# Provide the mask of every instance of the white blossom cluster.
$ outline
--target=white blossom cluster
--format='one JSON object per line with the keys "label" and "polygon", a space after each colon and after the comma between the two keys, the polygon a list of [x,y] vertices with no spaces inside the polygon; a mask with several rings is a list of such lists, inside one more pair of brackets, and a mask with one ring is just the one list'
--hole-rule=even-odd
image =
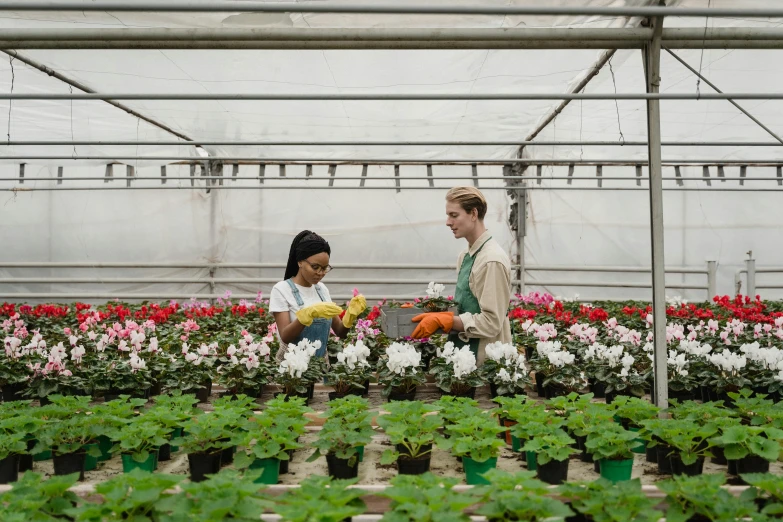
{"label": "white blossom cluster", "polygon": [[386,352],[388,358],[386,362],[386,366],[393,374],[402,375],[406,374],[410,368],[414,374],[421,362],[421,354],[416,350],[412,344],[395,342],[388,347]]}
{"label": "white blossom cluster", "polygon": [[441,284],[438,284],[434,282],[430,282],[426,290],[426,293],[429,298],[440,298],[445,290],[445,285]]}
{"label": "white blossom cluster", "polygon": [[435,356],[444,358],[447,362],[451,364],[453,368],[454,377],[458,379],[477,371],[476,358],[468,345],[466,345],[461,348],[456,348],[453,342],[447,342],[442,349],[438,348]]}
{"label": "white blossom cluster", "polygon": [[226,353],[232,364],[242,364],[246,366],[247,370],[251,370],[259,367],[261,358],[268,357],[271,351],[268,345],[264,342],[254,342],[253,336],[246,332],[239,340],[239,348],[232,344],[227,349]]}
{"label": "white blossom cluster", "polygon": [[307,339],[304,339],[297,344],[289,343],[288,348],[283,357],[283,359],[280,363],[278,369],[278,374],[286,374],[290,377],[297,378],[301,378],[303,374],[308,368],[310,360],[321,346],[321,341],[319,340],[312,342]]}
{"label": "white blossom cluster", "polygon": [[744,355],[736,354],[725,350],[718,353],[713,353],[707,356],[707,360],[713,365],[726,372],[733,373],[738,371],[746,366],[747,360]]}
{"label": "white blossom cluster", "polygon": [[370,366],[370,363],[366,360],[370,355],[370,350],[360,339],[354,344],[347,344],[341,352],[337,353],[337,363],[345,366],[350,370],[366,368]]}
{"label": "white blossom cluster", "polygon": [[498,342],[488,344],[485,349],[486,358],[496,362],[501,366],[496,375],[499,380],[505,383],[516,383],[525,377],[528,372],[525,362],[524,356],[512,343],[504,343]]}

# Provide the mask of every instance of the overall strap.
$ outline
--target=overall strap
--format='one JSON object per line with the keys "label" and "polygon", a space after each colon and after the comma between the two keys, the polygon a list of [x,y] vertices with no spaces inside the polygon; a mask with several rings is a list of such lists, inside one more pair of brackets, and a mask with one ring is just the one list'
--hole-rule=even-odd
{"label": "overall strap", "polygon": [[291,289],[291,290],[296,301],[297,305],[301,307],[304,306],[304,302],[296,286],[291,279],[286,280],[286,281]]}
{"label": "overall strap", "polygon": [[319,286],[316,284],[315,286],[314,284],[317,293],[322,302],[325,301],[324,297],[321,291]]}

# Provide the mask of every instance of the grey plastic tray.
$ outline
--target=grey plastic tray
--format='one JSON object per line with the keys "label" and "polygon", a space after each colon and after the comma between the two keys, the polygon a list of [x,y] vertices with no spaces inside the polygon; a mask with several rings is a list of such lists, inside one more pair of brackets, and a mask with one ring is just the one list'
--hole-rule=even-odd
{"label": "grey plastic tray", "polygon": [[[389,338],[400,338],[409,337],[414,331],[417,324],[411,321],[412,318],[422,313],[426,313],[423,309],[415,307],[411,308],[392,308],[384,305],[381,309],[380,323],[381,329]],[[457,313],[457,307],[450,307],[449,312]],[[435,333],[444,333],[441,329]]]}

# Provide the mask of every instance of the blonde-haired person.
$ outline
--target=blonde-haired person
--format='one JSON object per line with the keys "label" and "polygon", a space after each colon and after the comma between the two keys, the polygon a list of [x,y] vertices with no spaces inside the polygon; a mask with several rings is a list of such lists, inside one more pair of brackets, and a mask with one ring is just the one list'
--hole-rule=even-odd
{"label": "blonde-haired person", "polygon": [[510,343],[512,339],[508,314],[508,309],[511,293],[510,260],[504,251],[486,228],[484,221],[488,206],[485,196],[475,187],[453,187],[446,195],[446,224],[451,230],[455,238],[467,240],[468,246],[458,257],[458,274],[455,298],[458,308],[457,315],[447,312],[421,314],[413,319],[419,323],[411,336],[415,338],[429,337],[439,328],[450,333],[449,340],[460,346],[468,344],[477,357],[477,364],[481,365],[484,361],[486,344],[497,342]]}

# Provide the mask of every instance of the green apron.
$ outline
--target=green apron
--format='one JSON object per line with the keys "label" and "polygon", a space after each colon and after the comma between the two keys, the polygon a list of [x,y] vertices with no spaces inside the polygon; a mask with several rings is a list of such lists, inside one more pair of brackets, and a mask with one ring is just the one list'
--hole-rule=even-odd
{"label": "green apron", "polygon": [[[464,258],[459,271],[455,294],[455,298],[458,308],[458,314],[468,313],[475,314],[481,313],[481,309],[477,297],[472,293],[469,283],[469,278],[476,258],[486,244],[493,237],[489,237],[481,246],[472,257],[468,252]],[[469,340],[469,345],[472,352],[478,357],[478,350],[480,342],[480,338],[473,338]],[[459,337],[459,333],[455,332],[450,334],[448,340],[454,343],[458,347],[466,345]]]}

